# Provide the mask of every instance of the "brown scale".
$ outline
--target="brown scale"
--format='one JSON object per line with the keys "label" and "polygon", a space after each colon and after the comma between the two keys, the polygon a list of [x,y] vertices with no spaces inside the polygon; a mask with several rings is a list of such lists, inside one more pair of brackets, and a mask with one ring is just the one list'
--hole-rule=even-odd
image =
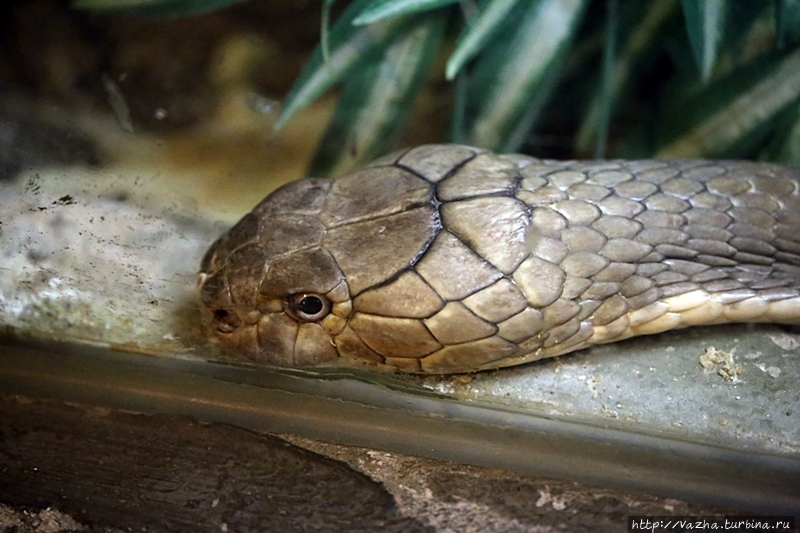
{"label": "brown scale", "polygon": [[752,321],[800,324],[800,170],[761,163],[714,161],[547,161],[520,155],[499,155],[466,146],[426,145],[388,156],[337,180],[305,179],[274,191],[213,245],[201,263],[199,291],[204,323],[233,354],[258,363],[286,366],[362,366],[422,373],[460,373],[515,365],[629,337],[693,325]]}

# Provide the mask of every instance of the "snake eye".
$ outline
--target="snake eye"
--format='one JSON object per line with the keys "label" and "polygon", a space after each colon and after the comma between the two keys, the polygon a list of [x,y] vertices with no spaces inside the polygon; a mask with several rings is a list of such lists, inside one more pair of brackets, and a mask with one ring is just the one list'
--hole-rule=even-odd
{"label": "snake eye", "polygon": [[331,309],[331,303],[329,299],[323,295],[313,294],[301,294],[291,295],[288,301],[288,310],[291,315],[298,320],[305,322],[312,322],[319,321],[330,313]]}

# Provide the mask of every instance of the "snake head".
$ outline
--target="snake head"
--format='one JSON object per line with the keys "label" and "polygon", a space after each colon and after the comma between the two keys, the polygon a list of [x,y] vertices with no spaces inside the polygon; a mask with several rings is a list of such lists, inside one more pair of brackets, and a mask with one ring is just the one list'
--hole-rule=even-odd
{"label": "snake head", "polygon": [[[431,341],[421,319],[445,305],[413,271],[415,262],[424,254],[442,228],[433,183],[409,169],[389,163],[378,163],[333,181],[310,178],[291,183],[273,192],[213,244],[202,261],[198,284],[203,321],[228,351],[258,363],[283,366],[363,366],[420,371],[419,359],[440,345]],[[426,336],[420,344],[419,332]]]}
{"label": "snake head", "polygon": [[319,246],[327,230],[318,216],[331,185],[328,180],[308,179],[285,186],[272,194],[213,244],[202,261],[198,282],[203,322],[229,350],[256,362],[285,366],[314,366],[335,360],[338,355],[331,338],[341,332],[351,311],[349,289],[343,273],[332,256]]}

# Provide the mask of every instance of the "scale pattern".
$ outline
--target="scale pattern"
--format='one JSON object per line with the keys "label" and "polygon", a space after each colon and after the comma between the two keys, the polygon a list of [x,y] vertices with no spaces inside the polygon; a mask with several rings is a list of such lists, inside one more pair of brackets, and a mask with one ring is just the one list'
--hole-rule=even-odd
{"label": "scale pattern", "polygon": [[[425,145],[383,158],[338,180],[306,179],[287,185],[270,195],[211,247],[202,263],[199,286],[204,321],[231,351],[262,363],[284,365],[364,365],[420,373],[460,373],[502,367],[564,354],[587,346],[691,325],[756,321],[800,324],[800,171],[779,165],[725,161],[550,161],[519,155],[502,155],[459,145]],[[317,320],[299,320],[286,310],[288,298],[304,294],[322,295],[331,308]]]}

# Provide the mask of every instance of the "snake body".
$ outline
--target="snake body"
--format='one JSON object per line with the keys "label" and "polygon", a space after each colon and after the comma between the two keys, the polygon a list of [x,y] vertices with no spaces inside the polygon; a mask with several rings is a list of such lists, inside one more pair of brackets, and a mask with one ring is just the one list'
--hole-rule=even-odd
{"label": "snake body", "polygon": [[311,178],[293,182],[273,192],[212,245],[202,262],[199,284],[203,320],[225,347],[253,361],[281,366],[352,365],[419,373],[461,373],[503,367],[563,354],[589,346],[694,325],[733,322],[800,323],[800,170],[771,164],[723,161],[552,161],[455,145],[425,145],[391,155],[337,180]]}

